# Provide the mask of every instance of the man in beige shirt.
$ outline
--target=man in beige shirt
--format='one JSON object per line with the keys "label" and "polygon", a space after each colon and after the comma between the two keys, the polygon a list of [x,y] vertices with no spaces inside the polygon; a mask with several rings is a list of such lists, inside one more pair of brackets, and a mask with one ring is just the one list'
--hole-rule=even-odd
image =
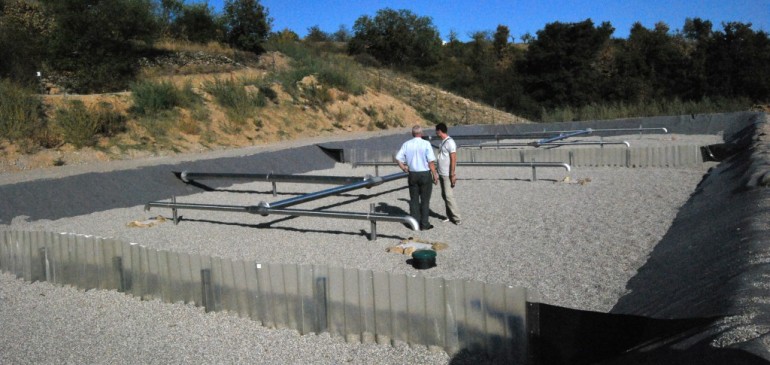
{"label": "man in beige shirt", "polygon": [[453,190],[456,184],[457,179],[456,174],[456,166],[457,158],[456,154],[457,148],[456,144],[452,138],[447,134],[448,129],[445,123],[440,123],[435,126],[436,134],[441,140],[437,156],[437,169],[439,177],[442,195],[445,203],[447,219],[460,226],[461,218],[458,206],[454,197]]}

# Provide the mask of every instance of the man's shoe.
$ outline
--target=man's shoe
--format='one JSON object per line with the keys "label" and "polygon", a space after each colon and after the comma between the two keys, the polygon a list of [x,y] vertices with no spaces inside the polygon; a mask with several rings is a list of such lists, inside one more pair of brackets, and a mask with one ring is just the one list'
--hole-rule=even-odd
{"label": "man's shoe", "polygon": [[420,230],[422,231],[426,231],[431,229],[435,227],[434,226],[429,224],[425,226],[422,226]]}
{"label": "man's shoe", "polygon": [[456,221],[455,220],[454,224],[459,226],[460,225],[462,224],[462,221],[458,221],[460,220]]}

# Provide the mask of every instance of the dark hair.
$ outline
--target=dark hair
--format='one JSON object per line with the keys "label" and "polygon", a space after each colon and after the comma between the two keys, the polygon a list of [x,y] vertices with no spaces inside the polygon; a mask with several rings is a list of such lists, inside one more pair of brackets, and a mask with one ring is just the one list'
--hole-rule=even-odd
{"label": "dark hair", "polygon": [[436,125],[435,129],[440,131],[444,133],[447,133],[448,131],[447,125],[443,122]]}

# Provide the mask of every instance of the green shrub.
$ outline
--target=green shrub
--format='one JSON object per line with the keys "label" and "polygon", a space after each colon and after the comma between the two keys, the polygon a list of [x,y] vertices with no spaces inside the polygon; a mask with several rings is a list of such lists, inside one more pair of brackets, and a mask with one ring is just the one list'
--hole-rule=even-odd
{"label": "green shrub", "polygon": [[150,115],[148,115],[138,119],[139,124],[147,130],[148,134],[156,138],[156,141],[167,136],[169,131],[174,127],[177,119],[177,114],[167,110],[168,111],[163,111]]}
{"label": "green shrub", "polygon": [[361,95],[365,93],[364,79],[358,65],[346,58],[342,57],[334,57],[323,64],[317,72],[318,78],[320,82],[343,91],[356,95]]}
{"label": "green shrub", "polygon": [[56,122],[60,128],[63,139],[66,142],[72,143],[75,147],[80,148],[84,146],[92,146],[94,143],[94,138],[100,129],[98,114],[90,110],[80,100],[73,100],[68,102],[66,106],[58,108],[55,114]]}
{"label": "green shrub", "polygon": [[318,81],[324,86],[331,87],[359,96],[365,92],[365,83],[361,66],[348,57],[321,51],[317,49],[313,49],[302,43],[296,42],[272,42],[268,48],[285,54],[293,59],[293,68],[277,75],[286,90],[295,97],[297,96],[291,92],[296,90],[296,84],[306,76],[315,75]]}
{"label": "green shrub", "polygon": [[310,85],[312,86],[304,88],[302,93],[305,98],[311,106],[319,108],[325,110],[326,105],[331,103],[334,101],[332,93],[326,88],[320,86],[314,85]]}
{"label": "green shrub", "polygon": [[423,109],[417,111],[420,113],[421,117],[427,121],[429,125],[432,124],[434,125],[439,123],[441,121],[436,113],[433,112],[429,110],[425,110]]}
{"label": "green shrub", "polygon": [[32,90],[20,86],[10,81],[2,79],[0,82],[0,138],[6,138],[12,141],[26,139],[34,139],[36,132],[44,127],[45,123],[41,116],[42,106],[39,98],[34,95]]}
{"label": "green shrub", "polygon": [[201,103],[201,98],[192,91],[192,87],[189,82],[181,89],[168,82],[164,82],[158,83],[146,81],[142,81],[131,85],[132,96],[134,103],[132,111],[140,115],[149,115],[156,114],[163,111],[171,110],[176,107],[192,107]]}
{"label": "green shrub", "polygon": [[100,102],[94,110],[93,110],[99,123],[99,127],[98,132],[105,136],[113,136],[119,133],[127,131],[126,124],[126,116],[114,110],[114,106],[107,102]]}
{"label": "green shrub", "polygon": [[114,110],[112,104],[106,102],[102,102],[91,108],[87,108],[83,102],[78,100],[71,100],[63,107],[59,107],[55,112],[55,119],[59,129],[63,141],[71,143],[78,148],[85,146],[94,146],[97,135],[112,136],[118,133],[126,131],[126,116]]}
{"label": "green shrub", "polygon": [[267,103],[265,96],[260,93],[252,95],[244,88],[243,84],[232,81],[227,81],[217,80],[214,82],[209,82],[204,85],[205,90],[214,96],[218,104],[226,109],[229,118],[238,125],[243,125],[248,117],[252,116],[256,108],[265,106]]}
{"label": "green shrub", "polygon": [[356,61],[360,64],[364,66],[371,67],[381,67],[382,65],[379,60],[378,60],[373,56],[367,53],[360,53],[353,56]]}
{"label": "green shrub", "polygon": [[262,85],[258,87],[261,94],[262,94],[273,102],[276,103],[278,102],[278,94],[268,85]]}

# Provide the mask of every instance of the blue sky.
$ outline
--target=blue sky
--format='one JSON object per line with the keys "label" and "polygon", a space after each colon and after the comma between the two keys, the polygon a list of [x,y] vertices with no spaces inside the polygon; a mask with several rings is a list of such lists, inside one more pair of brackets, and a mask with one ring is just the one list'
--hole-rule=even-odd
{"label": "blue sky", "polygon": [[[385,8],[410,10],[417,15],[430,17],[444,40],[453,30],[463,42],[469,40],[469,34],[478,31],[494,31],[499,24],[508,26],[512,35],[519,41],[522,34],[529,33],[534,35],[548,23],[557,22],[578,22],[590,18],[596,25],[608,20],[615,28],[614,37],[626,38],[633,23],[638,21],[648,28],[661,21],[669,25],[672,31],[682,28],[686,18],[701,18],[713,22],[714,29],[721,30],[721,22],[734,21],[753,24],[753,29],[770,32],[770,0],[631,0],[625,1],[593,0],[456,0],[452,1],[420,0],[353,0],[349,1],[335,0],[302,1],[296,0],[260,0],[261,4],[267,8],[273,20],[273,31],[291,29],[302,37],[306,36],[308,27],[316,25],[323,31],[333,33],[343,24],[350,30],[358,17],[365,15],[374,16],[379,9]],[[223,0],[209,0],[208,4],[220,12]],[[203,0],[188,0],[188,2],[203,2]]]}

